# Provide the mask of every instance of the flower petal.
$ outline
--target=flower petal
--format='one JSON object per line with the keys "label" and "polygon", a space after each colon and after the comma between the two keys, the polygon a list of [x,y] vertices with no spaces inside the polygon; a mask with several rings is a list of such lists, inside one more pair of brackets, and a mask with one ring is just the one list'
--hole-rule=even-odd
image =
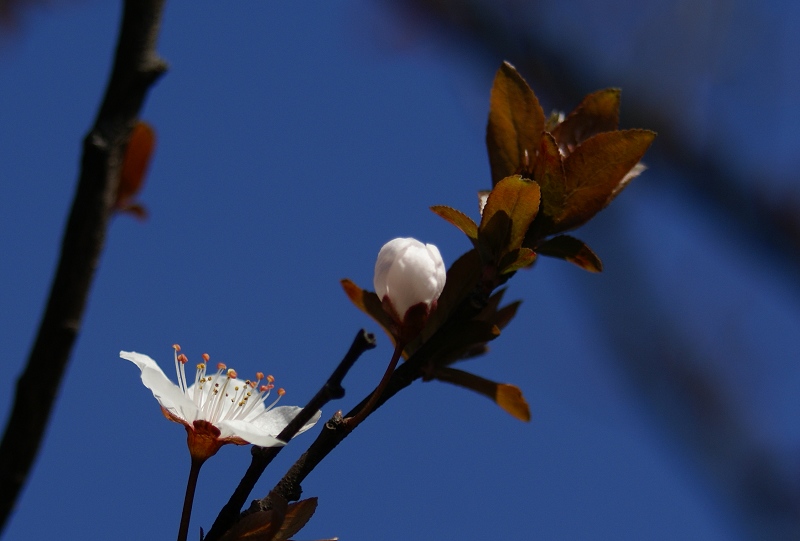
{"label": "flower petal", "polygon": [[190,424],[198,418],[198,410],[194,403],[181,391],[179,387],[170,381],[155,361],[148,356],[134,352],[120,351],[120,357],[136,364],[141,369],[141,378],[144,385],[151,390],[154,396],[162,407],[174,415]]}
{"label": "flower petal", "polygon": [[262,429],[255,423],[242,420],[227,420],[218,422],[218,428],[221,430],[220,439],[233,437],[237,437],[250,443],[264,447],[277,447],[285,445],[285,443]]}
{"label": "flower petal", "polygon": [[[252,420],[251,423],[257,426],[264,432],[278,435],[303,408],[296,406],[280,406],[272,409]],[[299,430],[297,434],[304,432],[314,426],[321,417],[321,411],[317,411],[313,417]]]}
{"label": "flower petal", "polygon": [[388,292],[388,282],[387,278],[390,270],[396,261],[409,246],[414,243],[422,244],[415,239],[407,238],[395,238],[385,244],[379,252],[375,268],[373,284],[377,295],[381,300]]}
{"label": "flower petal", "polygon": [[381,248],[375,267],[374,284],[376,293],[381,300],[388,296],[399,317],[403,318],[410,307],[423,302],[429,309],[442,292],[446,275],[444,265],[439,250],[432,244],[424,244],[414,238],[398,238],[390,241]]}

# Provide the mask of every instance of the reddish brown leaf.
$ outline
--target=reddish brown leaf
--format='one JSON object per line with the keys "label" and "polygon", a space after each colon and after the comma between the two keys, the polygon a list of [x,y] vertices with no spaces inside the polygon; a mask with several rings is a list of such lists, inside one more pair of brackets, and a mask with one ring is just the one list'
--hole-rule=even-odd
{"label": "reddish brown leaf", "polygon": [[[496,338],[513,317],[519,305],[518,301],[499,309],[505,289],[501,289],[491,295],[483,309],[472,320],[449,327],[447,332],[435,334],[436,344],[429,343],[435,331],[448,318],[444,317],[435,322],[430,322],[423,332],[424,336],[406,348],[406,352],[415,352],[423,343],[427,343],[426,347],[435,364],[442,366],[483,354],[488,350],[486,343]],[[448,281],[450,275],[472,275],[480,272],[481,263],[478,255],[474,249],[458,260],[448,273]],[[459,303],[475,289],[464,287],[458,295]],[[432,317],[437,317],[438,309]],[[474,284],[477,278],[471,279]]]}
{"label": "reddish brown leaf", "polygon": [[562,259],[571,262],[584,269],[591,272],[602,272],[602,263],[598,256],[583,242],[573,237],[566,235],[561,235],[548,240],[540,244],[537,250],[539,254]]}
{"label": "reddish brown leaf", "polygon": [[273,498],[271,493],[272,509],[248,514],[238,522],[222,537],[220,541],[285,541],[300,531],[315,512],[317,505],[317,498],[311,498],[287,505],[286,500],[281,497]]}
{"label": "reddish brown leaf", "polygon": [[488,216],[485,214],[480,226],[478,240],[476,244],[482,259],[487,265],[497,265],[499,261],[507,251],[510,240],[512,225],[511,218],[505,210],[500,209]]}
{"label": "reddish brown leaf", "polygon": [[563,159],[555,140],[551,134],[545,132],[542,137],[534,169],[534,179],[540,187],[541,193],[541,200],[538,214],[526,233],[523,246],[530,248],[535,250],[540,240],[548,235],[554,229],[556,217],[563,211],[567,201],[566,182],[564,172]]}
{"label": "reddish brown leaf", "polygon": [[273,491],[270,495],[274,497],[272,509],[252,513],[245,516],[230,528],[221,539],[221,541],[276,541],[278,533],[285,519],[287,508],[287,500]]}
{"label": "reddish brown leaf", "polygon": [[394,343],[394,336],[393,334],[394,324],[391,318],[383,309],[381,301],[374,292],[367,291],[362,289],[349,279],[342,279],[341,284],[348,297],[354,305],[377,322],[386,332]]}
{"label": "reddish brown leaf", "polygon": [[471,320],[450,328],[445,334],[440,333],[426,345],[435,364],[444,366],[474,355],[472,351],[480,347],[484,352],[486,343],[495,339],[500,335],[500,329],[490,322],[485,321]]}
{"label": "reddish brown leaf", "polygon": [[512,65],[505,61],[501,66],[495,77],[490,98],[490,108],[486,139],[492,176],[493,185],[508,176],[528,171],[537,150],[544,125],[544,116],[543,111],[534,93]]}
{"label": "reddish brown leaf", "polygon": [[531,418],[530,409],[519,388],[509,384],[500,384],[467,372],[447,367],[437,368],[434,378],[439,380],[467,388],[479,393],[489,398],[511,415],[520,420],[528,422]]}
{"label": "reddish brown leaf", "polygon": [[450,207],[441,205],[439,205],[430,207],[432,211],[452,224],[467,235],[472,240],[476,240],[478,235],[478,225],[468,216],[460,211]]}
{"label": "reddish brown leaf", "polygon": [[551,218],[558,215],[564,207],[566,199],[566,182],[562,158],[555,140],[551,134],[545,133],[542,138],[534,170],[534,179],[540,187],[541,193],[541,202],[539,213]]}
{"label": "reddish brown leaf", "polygon": [[635,167],[655,138],[655,133],[647,130],[626,130],[601,133],[593,136],[582,143],[564,160],[564,166],[566,181],[566,198],[565,207],[555,218],[554,230],[547,233],[560,232],[580,226],[601,210],[618,194],[628,175]]}
{"label": "reddish brown leaf", "polygon": [[479,243],[489,255],[498,257],[520,248],[528,228],[536,216],[539,208],[540,196],[539,184],[515,175],[501,179],[490,193],[483,211],[481,223],[478,230]]}
{"label": "reddish brown leaf", "polygon": [[529,248],[520,248],[511,252],[510,252],[503,258],[498,266],[501,274],[505,274],[519,270],[528,267],[534,263],[538,254]]}
{"label": "reddish brown leaf", "polygon": [[531,421],[531,415],[529,406],[523,395],[521,390],[516,386],[509,384],[498,384],[495,393],[495,400],[498,405],[517,419],[527,422]]}
{"label": "reddish brown leaf", "polygon": [[516,314],[518,309],[522,302],[518,300],[511,303],[499,309],[496,313],[494,321],[498,328],[504,329]]}
{"label": "reddish brown leaf", "polygon": [[500,329],[504,329],[514,316],[518,307],[522,301],[515,301],[501,308],[500,305],[507,289],[503,288],[494,292],[489,299],[486,305],[480,313],[475,319],[492,323]]}
{"label": "reddish brown leaf", "polygon": [[271,510],[252,513],[244,517],[223,535],[220,541],[273,541],[275,532],[280,526],[277,522],[273,522],[273,512]]}
{"label": "reddish brown leaf", "polygon": [[571,153],[577,145],[595,134],[617,130],[619,121],[620,89],[610,88],[608,89],[600,90],[586,96],[582,101],[552,132],[559,147],[567,154]]}
{"label": "reddish brown leaf", "polygon": [[272,541],[285,541],[297,533],[303,528],[313,515],[317,507],[318,500],[315,496],[307,499],[296,502],[289,505],[286,511],[285,518],[279,530]]}

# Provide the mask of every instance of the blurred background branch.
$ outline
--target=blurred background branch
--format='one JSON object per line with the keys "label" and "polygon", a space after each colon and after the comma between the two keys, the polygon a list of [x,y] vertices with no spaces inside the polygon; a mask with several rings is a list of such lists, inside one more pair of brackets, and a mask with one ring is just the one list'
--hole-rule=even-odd
{"label": "blurred background branch", "polygon": [[105,95],[93,127],[85,138],[78,186],[62,242],[61,253],[45,312],[23,373],[18,379],[13,406],[0,447],[0,527],[6,523],[38,452],[73,346],[80,330],[82,317],[105,240],[107,228],[115,199],[124,149],[147,93],[151,86],[166,69],[165,63],[156,55],[155,48],[164,0],[129,0],[125,5],[114,66]]}

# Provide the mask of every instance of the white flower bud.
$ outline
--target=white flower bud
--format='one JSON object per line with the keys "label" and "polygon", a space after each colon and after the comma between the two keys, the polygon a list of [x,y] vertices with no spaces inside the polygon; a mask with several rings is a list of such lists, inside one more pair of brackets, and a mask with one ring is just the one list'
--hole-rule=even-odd
{"label": "white flower bud", "polygon": [[444,263],[437,247],[431,244],[425,244],[413,238],[396,238],[385,244],[380,250],[375,267],[374,286],[378,297],[383,301],[387,297],[402,322],[409,308],[423,302],[429,311],[441,294],[444,287],[446,276]]}

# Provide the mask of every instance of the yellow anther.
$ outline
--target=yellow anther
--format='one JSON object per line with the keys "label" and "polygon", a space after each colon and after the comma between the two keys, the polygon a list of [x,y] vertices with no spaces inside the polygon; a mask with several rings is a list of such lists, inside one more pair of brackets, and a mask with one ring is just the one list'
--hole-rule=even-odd
{"label": "yellow anther", "polygon": [[206,367],[207,366],[203,363],[200,363],[196,365],[197,370],[204,370]]}

